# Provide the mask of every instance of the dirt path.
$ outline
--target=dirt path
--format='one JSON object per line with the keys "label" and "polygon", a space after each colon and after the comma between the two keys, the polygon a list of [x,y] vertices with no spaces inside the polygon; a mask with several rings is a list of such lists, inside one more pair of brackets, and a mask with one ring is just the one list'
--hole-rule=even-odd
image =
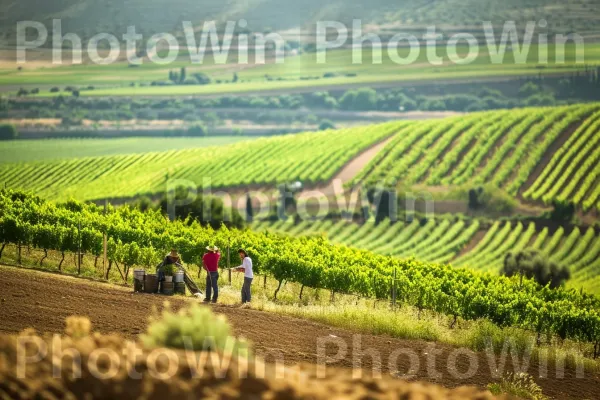
{"label": "dirt path", "polygon": [[[404,374],[413,366],[415,379],[424,380],[450,387],[467,384],[474,384],[482,387],[496,380],[491,374],[490,362],[484,353],[476,354],[464,349],[460,354],[450,346],[417,341],[402,340],[385,336],[365,335],[356,336],[352,331],[332,327],[319,323],[255,310],[223,305],[217,305],[213,310],[226,316],[232,324],[237,335],[243,335],[252,341],[257,354],[265,356],[268,362],[279,355],[283,357],[286,364],[296,364],[302,362],[317,363],[317,338],[329,342],[326,353],[334,356],[342,342],[349,347],[347,354],[331,366],[351,368],[353,355],[362,361],[362,367],[370,371],[373,366],[380,366],[383,373]],[[70,315],[88,315],[96,330],[104,333],[115,332],[129,338],[134,338],[145,329],[152,306],[160,306],[166,298],[158,295],[133,294],[130,289],[68,277],[10,267],[0,266],[0,331],[14,333],[30,326],[42,332],[62,332],[64,328],[64,318]],[[553,368],[548,366],[548,379],[538,379],[546,395],[561,399],[572,399],[597,398],[600,377],[586,374],[585,378],[576,379],[573,371],[566,370],[564,379],[556,379]],[[182,298],[171,298],[171,302],[174,309],[190,303]],[[390,355],[395,351],[404,351],[390,369]],[[464,378],[459,376],[466,373],[471,365],[477,365],[476,373]],[[532,362],[529,371],[533,376],[539,376],[538,365]],[[360,337],[361,352],[352,342]],[[413,354],[415,358],[412,363],[406,353]],[[508,356],[507,365],[513,364]],[[447,365],[456,365],[455,370]]]}
{"label": "dirt path", "polygon": [[[334,182],[338,182],[342,185],[350,181],[389,143],[394,139],[394,134],[384,140],[370,147],[349,161],[326,185],[320,186],[310,191],[318,191],[322,193],[326,196],[333,196],[337,194],[334,187]],[[302,196],[302,192],[299,196]]]}
{"label": "dirt path", "polygon": [[338,179],[345,183],[349,181],[355,177],[386,145],[393,140],[394,136],[391,136],[383,141],[376,144],[360,154],[345,165],[342,169],[333,179]]}
{"label": "dirt path", "polygon": [[[560,134],[544,153],[542,159],[530,173],[526,181],[519,189],[517,197],[521,201],[526,202],[527,200],[523,198],[523,193],[529,189],[539,177],[554,156],[558,149],[562,147],[577,130],[582,125],[583,118],[579,121],[573,123],[562,132]],[[542,201],[536,202],[529,200],[532,203],[543,204]]]}

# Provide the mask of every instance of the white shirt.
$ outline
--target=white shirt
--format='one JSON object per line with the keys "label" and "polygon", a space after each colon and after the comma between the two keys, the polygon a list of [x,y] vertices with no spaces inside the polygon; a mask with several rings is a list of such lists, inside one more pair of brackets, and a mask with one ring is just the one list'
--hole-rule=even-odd
{"label": "white shirt", "polygon": [[253,278],[253,272],[252,268],[253,266],[252,261],[250,257],[246,256],[243,260],[241,266],[240,264],[240,268],[244,268],[245,269],[244,276],[246,278]]}

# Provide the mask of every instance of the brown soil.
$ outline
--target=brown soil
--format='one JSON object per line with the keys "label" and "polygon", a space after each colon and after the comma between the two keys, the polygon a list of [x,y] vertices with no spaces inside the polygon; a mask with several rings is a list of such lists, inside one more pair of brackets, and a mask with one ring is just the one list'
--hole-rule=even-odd
{"label": "brown soil", "polygon": [[[453,399],[490,400],[496,398],[487,391],[474,387],[462,387],[450,390],[432,384],[412,383],[388,377],[381,379],[365,378],[356,381],[348,370],[331,370],[325,375],[319,375],[314,366],[306,365],[290,368],[277,369],[258,360],[243,361],[227,354],[187,351],[159,348],[153,350],[135,346],[137,355],[131,353],[132,345],[115,336],[106,336],[81,328],[89,323],[79,318],[77,336],[40,337],[31,332],[20,335],[20,347],[15,336],[0,335],[0,351],[4,360],[0,367],[0,397],[4,399],[150,399],[162,400],[166,398],[187,399],[203,398],[218,399],[327,399],[333,398],[356,399],[426,399],[434,400]],[[35,354],[40,347],[50,349],[40,362],[26,364],[24,369],[19,370],[19,354],[24,350],[28,354]],[[99,351],[103,354],[112,354],[109,359],[95,358]],[[80,363],[74,365],[71,354],[75,354]],[[59,376],[53,376],[53,370],[61,371]],[[78,372],[78,378],[72,378]]]}
{"label": "brown soil", "polygon": [[473,250],[478,243],[482,240],[487,232],[487,230],[481,229],[479,229],[471,239],[467,245],[455,256],[458,257],[468,253]]}
{"label": "brown soil", "polygon": [[333,182],[337,181],[342,183],[342,185],[350,181],[392,140],[394,136],[391,136],[381,141],[370,147],[359,154],[343,166],[341,170],[337,172],[335,176],[328,182],[326,186],[322,186],[312,190],[316,190],[321,192],[326,196],[333,196],[336,194],[334,189]]}
{"label": "brown soil", "polygon": [[[447,367],[455,349],[447,345],[365,334],[360,336],[362,352],[352,345],[355,332],[305,320],[234,306],[216,305],[213,310],[226,316],[234,327],[235,334],[247,337],[253,344],[257,354],[269,359],[281,353],[287,365],[317,362],[317,338],[333,342],[342,341],[349,346],[347,355],[329,366],[351,368],[353,355],[362,360],[362,367],[371,372],[373,366],[380,366],[384,374],[401,375],[408,371],[410,363],[408,356],[399,356],[397,365],[391,370],[387,359],[391,353],[400,349],[412,352],[419,360],[415,375],[416,379],[430,381],[446,387],[454,387],[467,384],[485,387],[488,383],[498,380],[491,374],[490,361],[485,354],[462,349],[463,353],[455,360],[456,370]],[[72,315],[87,315],[95,328],[102,333],[114,332],[127,338],[133,339],[146,328],[147,320],[153,306],[160,306],[166,298],[158,295],[133,294],[130,288],[117,287],[102,283],[88,282],[80,279],[9,267],[0,267],[1,296],[0,311],[0,332],[15,333],[29,327],[45,332],[63,332],[65,317]],[[574,371],[566,370],[564,378],[556,378],[553,367],[549,362],[548,378],[536,379],[546,394],[555,398],[568,399],[597,398],[600,376],[586,373],[584,378],[576,378]],[[471,364],[465,353],[477,361],[478,367],[475,375],[463,379],[457,374],[466,372]],[[179,298],[171,298],[172,308],[177,309],[194,300]],[[539,376],[539,366],[532,361],[528,370],[533,376]],[[381,364],[368,354],[372,349],[381,356]],[[337,350],[330,342],[327,353]],[[511,369],[512,361],[507,357],[507,371]]]}

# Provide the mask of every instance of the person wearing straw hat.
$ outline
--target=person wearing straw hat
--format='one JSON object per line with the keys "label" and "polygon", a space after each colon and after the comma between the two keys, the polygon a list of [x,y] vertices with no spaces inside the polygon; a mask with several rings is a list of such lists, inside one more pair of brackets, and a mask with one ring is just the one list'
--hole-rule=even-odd
{"label": "person wearing straw hat", "polygon": [[233,269],[233,271],[240,272],[244,272],[244,281],[241,292],[241,298],[242,304],[249,303],[251,300],[251,285],[253,278],[253,264],[251,259],[243,248],[238,250],[240,258],[243,264]]}
{"label": "person wearing straw hat", "polygon": [[218,269],[218,264],[220,257],[220,252],[217,246],[207,246],[206,249],[208,252],[204,254],[203,259],[203,264],[205,269],[207,273],[206,282],[206,296],[203,302],[207,302],[211,301],[211,293],[212,295],[212,303],[216,303],[218,298],[218,280],[219,276]]}

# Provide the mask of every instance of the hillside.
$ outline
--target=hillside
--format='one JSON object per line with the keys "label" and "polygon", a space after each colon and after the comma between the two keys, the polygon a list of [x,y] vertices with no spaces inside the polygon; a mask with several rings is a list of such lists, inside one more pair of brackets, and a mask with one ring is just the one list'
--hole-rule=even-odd
{"label": "hillside", "polygon": [[541,0],[494,2],[487,0],[460,1],[456,0],[411,1],[372,0],[367,8],[361,0],[332,1],[325,3],[315,0],[296,2],[288,0],[236,0],[222,1],[208,0],[200,3],[192,0],[175,0],[168,2],[161,0],[49,0],[42,3],[32,0],[1,0],[0,5],[4,11],[1,21],[5,41],[10,41],[13,35],[6,35],[15,29],[16,21],[34,20],[49,24],[53,18],[61,18],[63,25],[63,31],[76,32],[86,39],[100,32],[124,33],[127,26],[134,25],[138,32],[149,35],[158,32],[176,32],[181,30],[181,20],[190,20],[194,23],[201,23],[206,20],[220,21],[246,19],[251,31],[275,30],[279,31],[308,26],[318,20],[334,20],[346,23],[355,18],[361,19],[364,23],[376,24],[387,30],[406,29],[416,29],[443,21],[443,28],[449,31],[481,25],[482,20],[501,24],[505,21],[515,21],[519,24],[544,19],[548,20],[550,32],[577,32],[581,34],[591,34],[597,31],[600,2],[596,0],[579,0],[566,3],[556,0]]}
{"label": "hillside", "polygon": [[[40,161],[25,163],[7,163],[0,166],[0,182],[5,182],[8,187],[28,189],[52,198],[66,199],[70,197],[86,200],[121,197],[131,197],[142,194],[152,194],[165,191],[168,179],[185,179],[199,186],[210,184],[213,188],[230,187],[246,187],[250,185],[267,185],[299,179],[307,183],[326,182],[338,170],[362,150],[394,134],[397,126],[402,126],[407,122],[394,122],[384,124],[341,130],[299,134],[259,139],[223,146],[195,147],[179,150],[133,154],[75,158],[69,157],[48,162]],[[53,143],[41,141],[37,145],[45,147]]]}
{"label": "hillside", "polygon": [[[126,207],[107,209],[74,201],[58,204],[19,191],[1,190],[0,195],[0,218],[3,249],[10,247],[18,264],[34,249],[43,250],[43,257],[37,264],[42,264],[50,251],[57,251],[63,256],[55,270],[66,273],[65,252],[82,252],[91,260],[95,255],[96,261],[83,268],[80,262],[71,265],[77,275],[107,279],[111,276],[130,282],[133,268],[138,266],[152,272],[167,248],[177,247],[188,268],[199,271],[206,245],[212,243],[222,249],[243,247],[253,258],[253,273],[273,278],[280,283],[295,283],[309,288],[329,290],[333,302],[335,293],[384,300],[390,299],[392,286],[402,288],[394,299],[417,308],[469,320],[486,319],[502,327],[517,327],[535,332],[588,343],[597,342],[600,298],[581,291],[544,287],[529,279],[521,281],[516,277],[511,278],[412,259],[400,259],[340,245],[333,245],[321,237],[291,237],[223,227],[217,230],[188,220],[169,220],[158,211],[143,211]],[[102,252],[103,234],[107,235],[107,266],[101,267],[97,262]],[[219,262],[222,268],[230,263],[223,256]],[[45,263],[55,263],[49,259]]]}
{"label": "hillside", "polygon": [[[10,156],[13,162],[0,164],[0,181],[12,188],[25,188],[53,199],[65,199],[71,196],[78,199],[91,200],[153,194],[164,191],[168,179],[186,179],[200,186],[204,179],[210,179],[212,187],[238,189],[251,185],[273,189],[275,184],[299,180],[311,188],[327,182],[350,161],[364,150],[389,137],[393,137],[354,177],[343,183],[372,187],[383,184],[405,188],[416,186],[437,192],[459,188],[468,189],[485,184],[500,188],[514,198],[542,205],[550,205],[554,200],[573,201],[584,213],[600,210],[599,104],[483,112],[436,120],[400,121],[361,127],[276,137],[222,146],[196,147],[170,151],[74,158],[70,156],[47,161],[19,162],[18,154]],[[33,142],[37,152],[56,151],[50,142]]]}
{"label": "hillside", "polygon": [[331,242],[368,250],[380,254],[402,258],[415,257],[416,259],[439,263],[448,263],[454,266],[498,274],[502,266],[504,257],[508,252],[532,248],[537,249],[548,255],[555,262],[569,266],[573,276],[567,285],[577,289],[582,288],[591,293],[600,294],[600,236],[594,228],[585,229],[577,227],[568,232],[562,227],[552,231],[546,227],[542,228],[533,222],[527,223],[511,221],[484,222],[477,219],[470,220],[441,218],[424,221],[416,220],[409,222],[399,221],[395,223],[385,220],[379,224],[369,221],[362,225],[350,222],[325,220],[319,221],[303,221],[298,224],[283,221],[273,222],[259,222],[253,225],[252,229],[258,231],[272,231],[294,236],[307,235],[326,235]]}
{"label": "hillside", "polygon": [[526,200],[543,201],[548,204],[555,200],[572,201],[584,210],[600,210],[600,179],[599,175],[600,156],[598,119],[600,115],[598,104],[549,108],[523,109],[477,113],[436,122],[424,122],[401,129],[394,138],[353,180],[354,185],[359,183],[370,186],[385,182],[389,185],[402,184],[405,188],[417,184],[433,187],[447,188],[451,186],[490,184],[504,190],[512,196],[522,195]]}

